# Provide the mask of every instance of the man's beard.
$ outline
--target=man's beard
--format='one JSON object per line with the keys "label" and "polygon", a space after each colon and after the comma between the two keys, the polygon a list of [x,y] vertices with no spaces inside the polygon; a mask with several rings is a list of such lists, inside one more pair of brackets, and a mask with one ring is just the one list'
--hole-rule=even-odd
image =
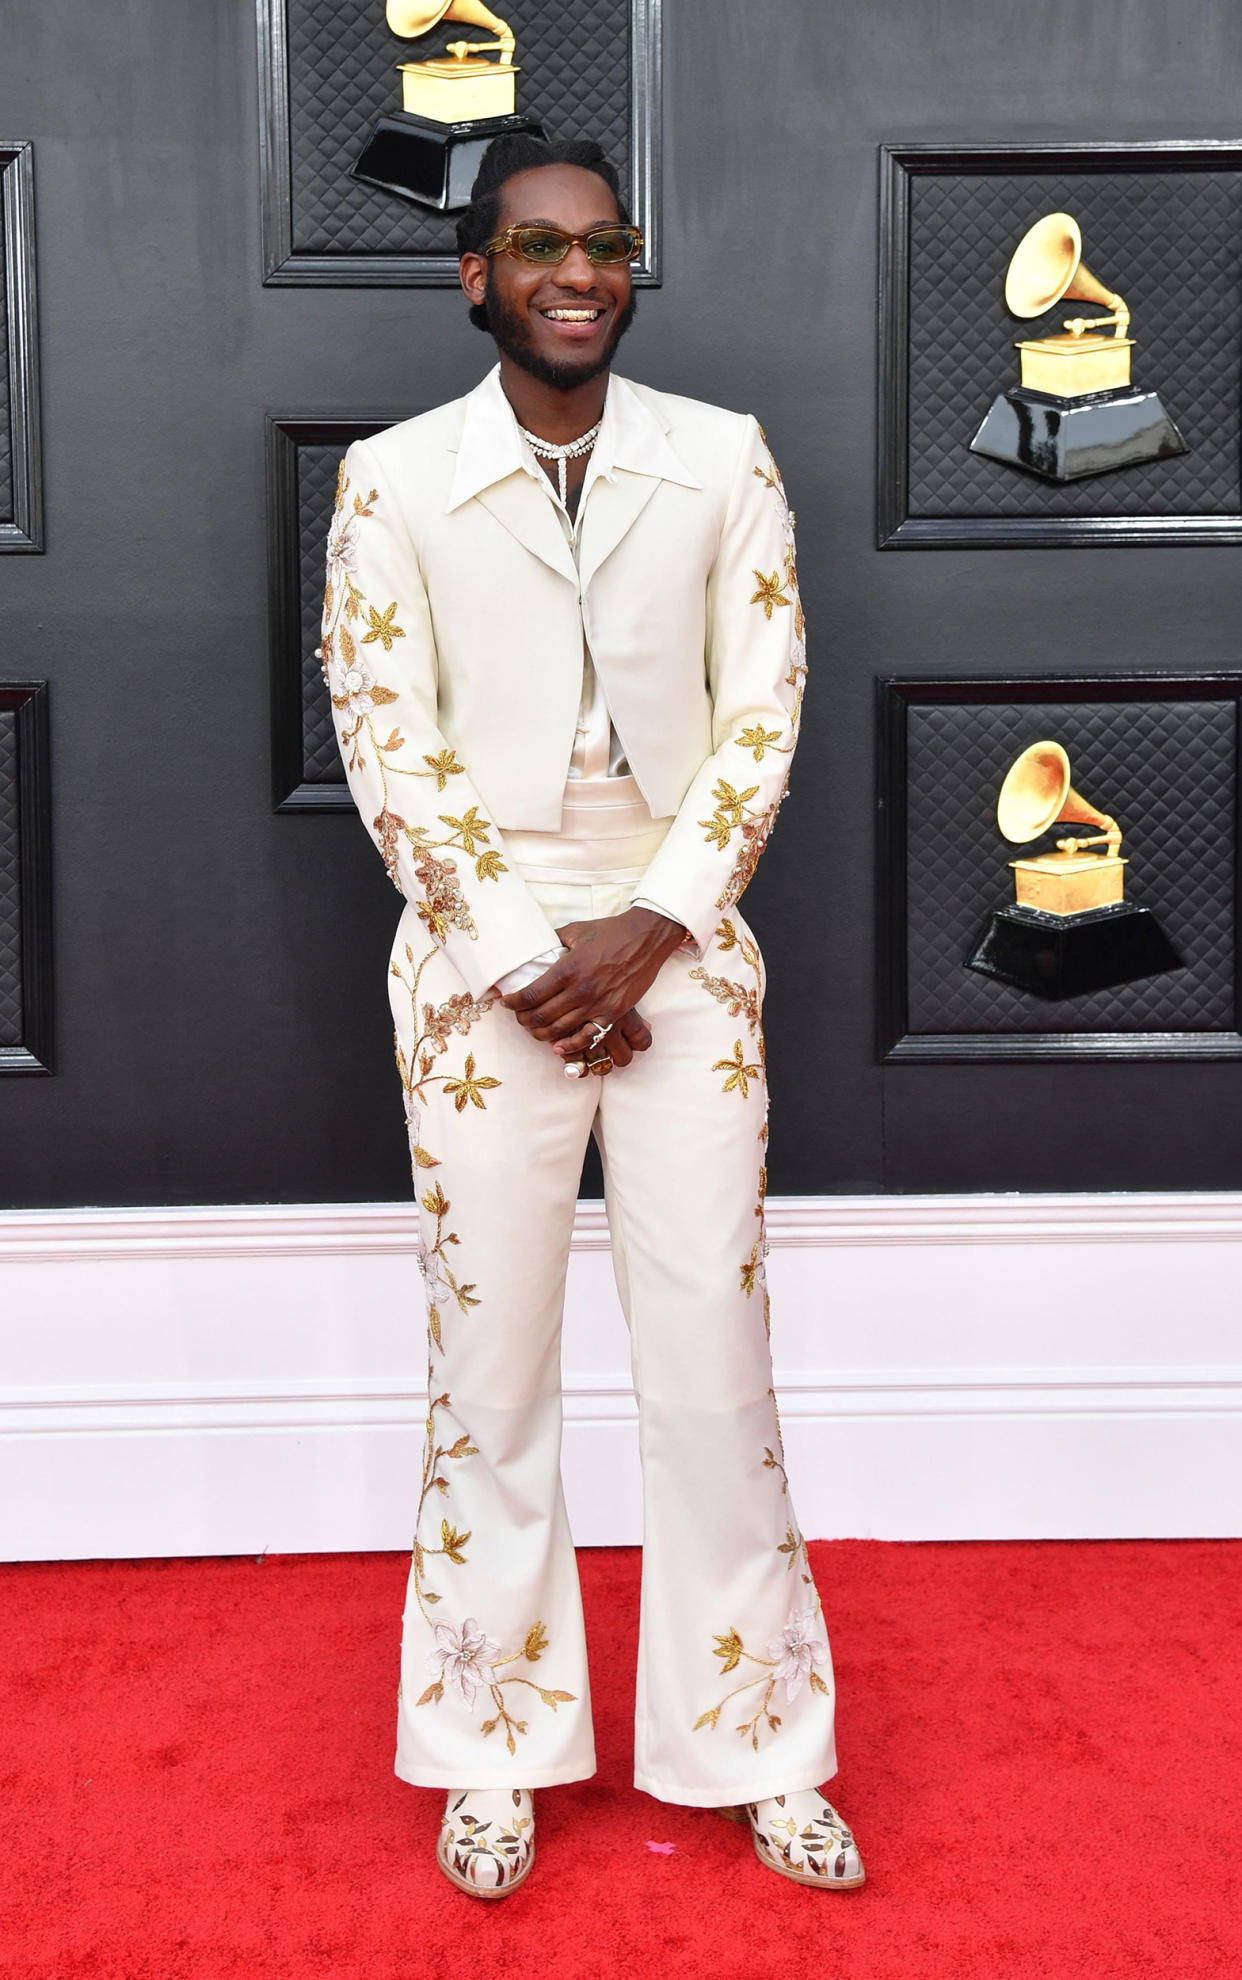
{"label": "man's beard", "polygon": [[533,348],[529,332],[522,317],[504,302],[490,266],[485,294],[486,325],[502,354],[536,380],[556,390],[568,390],[590,381],[608,369],[621,339],[635,317],[637,298],[633,290],[624,309],[617,314],[604,350],[585,366],[569,359],[558,361],[545,358]]}

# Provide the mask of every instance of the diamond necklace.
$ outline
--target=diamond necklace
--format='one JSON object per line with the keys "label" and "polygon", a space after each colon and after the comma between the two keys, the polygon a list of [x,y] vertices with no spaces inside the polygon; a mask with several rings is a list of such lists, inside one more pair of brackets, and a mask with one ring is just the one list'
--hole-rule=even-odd
{"label": "diamond necklace", "polygon": [[519,425],[519,433],[539,459],[557,462],[558,490],[562,504],[567,504],[567,479],[566,462],[590,452],[599,433],[602,423],[602,417],[591,428],[572,442],[561,444],[551,443],[535,435]]}

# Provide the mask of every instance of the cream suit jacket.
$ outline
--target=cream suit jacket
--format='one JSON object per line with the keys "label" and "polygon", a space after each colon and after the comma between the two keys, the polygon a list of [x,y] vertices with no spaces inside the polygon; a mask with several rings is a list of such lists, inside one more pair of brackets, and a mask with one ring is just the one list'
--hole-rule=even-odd
{"label": "cream suit jacket", "polygon": [[585,638],[632,772],[654,817],[674,821],[635,892],[683,921],[700,951],[751,876],[783,793],[797,733],[806,660],[789,507],[756,420],[614,377],[606,406],[612,464],[585,496],[577,566],[552,505],[525,470],[515,424],[511,457],[476,442],[471,402],[495,387],[494,376],[472,394],[351,446],[343,463],[329,545],[322,656],[350,787],[392,878],[445,947],[473,997],[558,938],[505,851],[504,829],[557,832],[578,717]]}

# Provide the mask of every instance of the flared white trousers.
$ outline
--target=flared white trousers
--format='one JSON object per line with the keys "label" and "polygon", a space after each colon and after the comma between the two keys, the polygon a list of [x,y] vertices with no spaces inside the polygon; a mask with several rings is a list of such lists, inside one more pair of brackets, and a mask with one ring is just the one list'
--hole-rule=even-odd
{"label": "flared white trousers", "polygon": [[[475,1002],[410,905],[397,932],[389,981],[420,1209],[420,1248],[430,1321],[429,1411],[404,1627],[396,1773],[419,1786],[543,1786],[591,1776],[595,1763],[582,1609],[560,1477],[562,1308],[580,1165],[592,1131],[601,1147],[615,1274],[630,1333],[643,1469],[644,1539],[635,1736],[635,1785],[662,1800],[706,1807],[815,1786],[835,1773],[833,1676],[825,1627],[787,1484],[768,1345],[763,1223],[766,1099],[761,1028],[762,960],[744,920],[729,913],[700,964],[684,950],[668,958],[641,1006],[655,1041],[626,1068],[571,1082],[547,1045],[532,1041],[498,1000]],[[561,834],[507,834],[509,852],[555,925],[622,912],[665,831],[627,778],[569,785]]]}

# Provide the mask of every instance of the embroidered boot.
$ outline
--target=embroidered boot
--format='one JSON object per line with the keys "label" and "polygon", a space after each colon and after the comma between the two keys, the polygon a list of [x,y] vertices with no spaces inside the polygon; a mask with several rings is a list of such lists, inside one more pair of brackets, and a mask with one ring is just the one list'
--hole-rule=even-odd
{"label": "embroidered boot", "polygon": [[744,1806],[720,1810],[731,1820],[750,1823],[755,1851],[762,1864],[785,1877],[823,1889],[846,1890],[859,1888],[865,1881],[865,1872],[852,1834],[832,1805],[815,1789],[767,1798]]}
{"label": "embroidered boot", "polygon": [[478,1898],[495,1899],[509,1895],[528,1874],[535,1860],[533,1799],[529,1789],[484,1789],[455,1789],[449,1793],[436,1850],[437,1860],[447,1879],[460,1889]]}

